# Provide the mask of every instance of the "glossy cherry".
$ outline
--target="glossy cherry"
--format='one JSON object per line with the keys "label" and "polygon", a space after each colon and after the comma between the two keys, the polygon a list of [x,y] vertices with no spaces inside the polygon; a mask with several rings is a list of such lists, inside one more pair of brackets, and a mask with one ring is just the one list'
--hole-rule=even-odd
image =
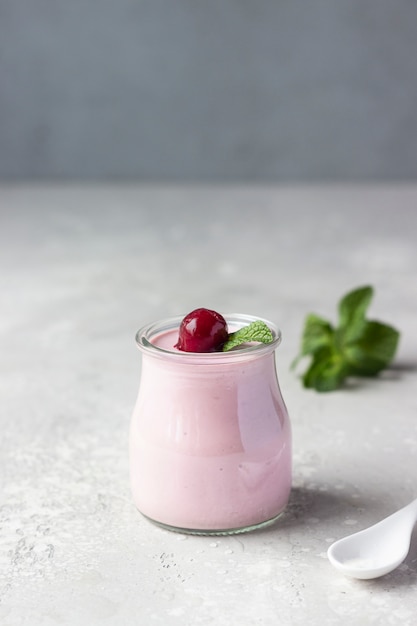
{"label": "glossy cherry", "polygon": [[204,308],[198,308],[187,314],[183,319],[180,325],[178,343],[174,346],[179,350],[187,352],[212,352],[221,350],[222,346],[228,338],[228,334],[227,323],[223,316],[215,311]]}

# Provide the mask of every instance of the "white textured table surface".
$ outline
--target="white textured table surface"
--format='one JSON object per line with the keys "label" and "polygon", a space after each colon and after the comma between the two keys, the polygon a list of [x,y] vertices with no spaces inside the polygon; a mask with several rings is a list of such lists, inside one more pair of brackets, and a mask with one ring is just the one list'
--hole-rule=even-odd
{"label": "white textured table surface", "polygon": [[[2,626],[191,625],[322,625],[333,624],[412,625],[417,611],[417,540],[413,538],[410,554],[400,569],[378,580],[363,582],[345,578],[331,567],[325,554],[330,542],[379,520],[417,496],[417,187],[288,188],[78,187],[16,187],[0,186],[0,429],[0,622]],[[279,524],[265,531],[232,537],[187,537],[156,528],[138,514],[131,502],[128,480],[127,436],[139,382],[140,356],[133,341],[136,329],[148,321],[188,311],[198,306],[253,314],[274,320],[283,330],[283,342],[277,353],[278,376],[292,421],[294,454],[294,487],[289,507]],[[304,316],[311,310],[335,321],[337,299],[351,288],[370,283],[377,289],[369,314],[401,329],[402,337],[394,366],[378,379],[360,381],[338,392],[323,394],[305,390],[289,367],[298,350]]]}

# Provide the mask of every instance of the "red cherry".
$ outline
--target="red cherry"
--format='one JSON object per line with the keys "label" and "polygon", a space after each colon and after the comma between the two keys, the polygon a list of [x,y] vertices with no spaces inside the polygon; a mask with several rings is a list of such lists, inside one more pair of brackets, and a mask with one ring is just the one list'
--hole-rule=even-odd
{"label": "red cherry", "polygon": [[175,346],[178,350],[189,352],[211,352],[220,350],[222,346],[228,338],[228,331],[226,321],[222,315],[212,310],[203,308],[199,308],[194,310],[185,316],[180,325],[178,342]]}

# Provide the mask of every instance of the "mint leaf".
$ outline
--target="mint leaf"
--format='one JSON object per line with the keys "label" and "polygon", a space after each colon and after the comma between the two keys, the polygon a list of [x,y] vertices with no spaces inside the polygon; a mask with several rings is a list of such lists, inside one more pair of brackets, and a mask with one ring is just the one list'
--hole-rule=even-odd
{"label": "mint leaf", "polygon": [[399,332],[392,327],[376,321],[366,321],[362,334],[356,342],[346,346],[345,351],[346,358],[350,365],[351,373],[355,375],[366,376],[374,376],[387,367],[394,356],[396,351],[399,339]]}
{"label": "mint leaf", "polygon": [[302,338],[300,355],[292,362],[291,368],[294,368],[302,357],[310,354],[314,354],[319,350],[326,346],[328,347],[332,345],[333,341],[334,330],[330,323],[314,314],[310,314],[306,317]]}
{"label": "mint leaf", "polygon": [[318,391],[322,392],[335,390],[341,385],[347,374],[347,365],[343,357],[331,348],[324,348],[315,354],[309,368],[303,376],[303,383],[306,388],[313,388]]}
{"label": "mint leaf", "polygon": [[274,338],[270,329],[265,323],[259,320],[251,323],[235,332],[230,334],[228,339],[223,346],[222,351],[228,351],[244,343],[253,342],[261,342],[266,344],[272,342]]}
{"label": "mint leaf", "polygon": [[331,391],[340,387],[347,376],[375,376],[389,365],[395,354],[401,334],[393,327],[378,321],[367,320],[365,316],[373,295],[373,287],[366,286],[351,291],[341,299],[338,307],[339,315],[339,324],[335,329],[329,322],[314,314],[310,314],[306,317],[301,341],[300,353],[293,363],[292,368],[302,357],[311,356],[310,366],[302,376],[303,385],[307,388],[313,388],[319,391]]}
{"label": "mint leaf", "polygon": [[306,319],[302,341],[301,353],[305,355],[316,352],[323,347],[331,345],[334,331],[330,323],[313,314],[309,314]]}
{"label": "mint leaf", "polygon": [[366,311],[370,303],[373,296],[373,287],[367,286],[352,291],[347,294],[340,300],[338,308],[339,310],[339,325],[342,327],[346,327],[361,321],[364,320]]}

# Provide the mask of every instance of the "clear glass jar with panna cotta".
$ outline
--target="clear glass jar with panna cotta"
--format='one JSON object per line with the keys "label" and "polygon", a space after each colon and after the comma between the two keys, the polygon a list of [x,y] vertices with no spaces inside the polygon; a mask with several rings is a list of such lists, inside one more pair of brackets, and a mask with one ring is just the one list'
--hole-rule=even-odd
{"label": "clear glass jar with panna cotta", "polygon": [[[280,331],[269,321],[263,320],[272,331],[273,339],[270,343],[245,344],[227,352],[198,353],[181,351],[175,348],[181,316],[149,324],[138,331],[136,341],[142,355],[142,364],[139,391],[130,426],[130,476],[133,499],[137,508],[146,518],[167,529],[194,534],[230,534],[252,530],[272,524],[282,513],[288,502],[291,486],[291,431],[289,418],[276,375],[275,352],[281,340]],[[232,314],[224,316],[232,333],[258,319],[248,315]]]}

